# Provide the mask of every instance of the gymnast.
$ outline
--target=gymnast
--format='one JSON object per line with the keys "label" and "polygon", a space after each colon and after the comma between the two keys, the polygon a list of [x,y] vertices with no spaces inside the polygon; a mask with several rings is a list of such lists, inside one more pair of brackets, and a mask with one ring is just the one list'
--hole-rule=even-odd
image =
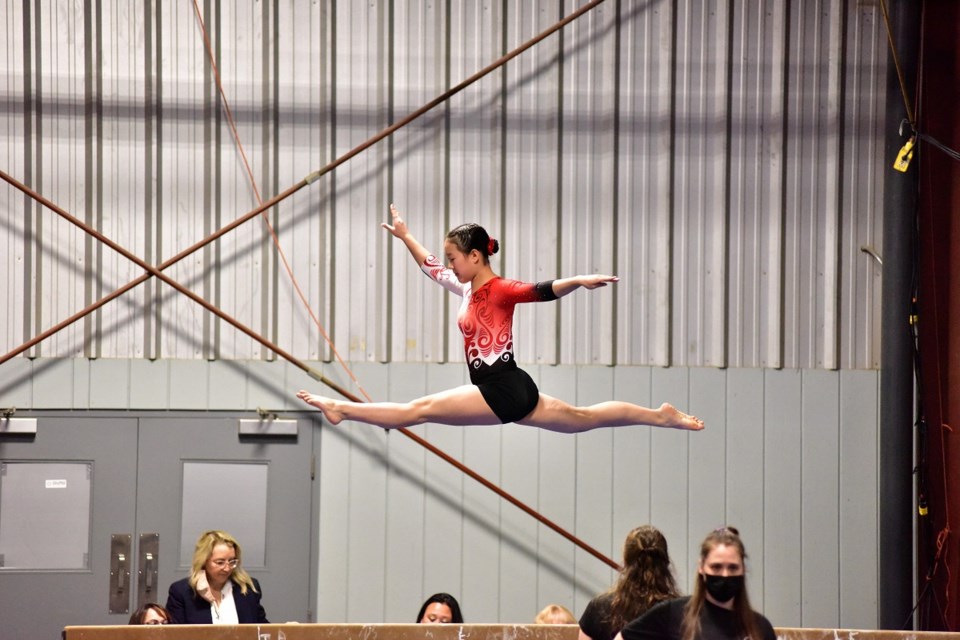
{"label": "gymnast", "polygon": [[472,383],[402,403],[385,402],[365,403],[342,401],[299,391],[297,397],[320,410],[328,421],[335,425],[344,420],[360,421],[389,429],[428,423],[455,425],[491,425],[511,422],[564,433],[577,433],[601,427],[644,425],[700,431],[704,425],[700,419],[681,412],[666,402],[655,410],[624,401],[608,401],[584,407],[576,407],[539,392],[531,377],[517,366],[514,358],[512,328],[514,306],[518,303],[556,300],[581,287],[592,290],[618,281],[617,277],[606,275],[583,275],[532,284],[498,277],[492,270],[488,258],[499,251],[499,243],[477,224],[463,224],[447,233],[445,244],[446,267],[413,236],[395,206],[390,205],[393,224],[382,223],[382,227],[405,244],[420,268],[437,283],[463,298],[458,315],[458,325],[464,337],[466,358]]}

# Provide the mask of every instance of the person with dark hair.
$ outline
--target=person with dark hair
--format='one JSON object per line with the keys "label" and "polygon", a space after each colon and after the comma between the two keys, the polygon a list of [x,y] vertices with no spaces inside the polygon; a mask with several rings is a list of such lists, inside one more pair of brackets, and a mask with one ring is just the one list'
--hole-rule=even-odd
{"label": "person with dark hair", "polygon": [[150,602],[143,605],[131,614],[128,625],[160,625],[169,624],[171,617],[164,607],[157,603]]}
{"label": "person with dark hair", "polygon": [[619,281],[617,277],[606,275],[582,275],[533,284],[501,278],[493,272],[488,258],[499,251],[499,243],[477,224],[462,225],[447,233],[445,244],[446,267],[417,241],[395,207],[391,205],[392,223],[381,226],[404,243],[420,268],[434,281],[463,298],[458,316],[458,323],[464,337],[466,358],[472,383],[403,403],[380,402],[368,403],[341,401],[299,390],[297,397],[320,410],[331,424],[339,424],[343,420],[356,420],[389,429],[416,425],[428,422],[455,425],[492,425],[512,422],[565,433],[577,433],[600,427],[643,425],[694,430],[703,429],[703,421],[679,411],[666,402],[655,410],[623,401],[610,401],[584,407],[576,407],[539,392],[535,383],[515,362],[512,331],[515,304],[555,300],[580,288],[591,290]]}
{"label": "person with dark hair", "polygon": [[268,623],[261,601],[261,590],[258,582],[247,573],[241,563],[241,548],[236,539],[224,531],[212,530],[202,533],[195,546],[190,576],[174,582],[169,589],[167,608],[170,614],[170,621],[176,624],[227,624]]}
{"label": "person with dark hair", "polygon": [[643,525],[632,530],[628,533],[623,546],[623,566],[616,584],[610,589],[589,602],[580,619],[580,640],[612,640],[625,625],[658,603],[679,596],[672,569],[666,539],[655,526]]}
{"label": "person with dark hair", "polygon": [[769,620],[751,608],[745,582],[745,550],[738,531],[731,527],[723,527],[710,533],[701,544],[700,557],[692,596],[661,603],[627,625],[617,636],[617,640],[776,640],[776,635]]}
{"label": "person with dark hair", "polygon": [[452,595],[440,592],[431,596],[423,603],[417,616],[416,622],[424,624],[445,624],[449,623],[462,624],[464,621],[460,607],[457,601]]}

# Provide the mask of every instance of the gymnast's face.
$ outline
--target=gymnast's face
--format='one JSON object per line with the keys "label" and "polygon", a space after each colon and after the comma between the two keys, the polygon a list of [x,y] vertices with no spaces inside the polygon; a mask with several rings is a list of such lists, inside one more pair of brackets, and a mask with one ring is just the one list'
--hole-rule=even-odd
{"label": "gymnast's face", "polygon": [[452,242],[448,240],[445,242],[444,249],[448,267],[453,271],[457,278],[462,284],[471,281],[478,271],[478,266],[481,262],[478,251],[473,250],[469,253],[465,254]]}
{"label": "gymnast's face", "polygon": [[448,605],[438,602],[432,602],[426,609],[419,623],[426,624],[446,624],[452,622],[452,611]]}

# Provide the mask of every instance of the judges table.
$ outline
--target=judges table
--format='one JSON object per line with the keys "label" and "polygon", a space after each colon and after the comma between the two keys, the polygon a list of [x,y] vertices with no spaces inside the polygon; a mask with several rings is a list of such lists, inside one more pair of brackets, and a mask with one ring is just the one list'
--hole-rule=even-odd
{"label": "judges table", "polygon": [[[69,626],[64,631],[64,640],[337,640],[578,640],[578,625],[522,625],[454,624],[432,625],[408,624],[289,624],[276,624],[222,626],[202,625],[125,626]],[[776,628],[777,637],[784,640],[957,640],[957,634],[933,632]]]}

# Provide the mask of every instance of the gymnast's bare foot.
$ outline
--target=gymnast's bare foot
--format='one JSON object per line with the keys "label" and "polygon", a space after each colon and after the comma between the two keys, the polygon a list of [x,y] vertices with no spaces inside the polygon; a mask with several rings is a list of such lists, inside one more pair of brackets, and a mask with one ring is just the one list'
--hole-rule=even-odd
{"label": "gymnast's bare foot", "polygon": [[694,416],[681,412],[668,403],[663,403],[659,409],[659,413],[663,416],[664,421],[663,426],[673,428],[697,431],[704,429],[704,424],[702,420]]}
{"label": "gymnast's bare foot", "polygon": [[326,419],[333,425],[339,424],[344,418],[342,412],[337,409],[337,401],[325,397],[314,395],[304,390],[297,392],[297,397],[310,405],[315,407],[321,411]]}

